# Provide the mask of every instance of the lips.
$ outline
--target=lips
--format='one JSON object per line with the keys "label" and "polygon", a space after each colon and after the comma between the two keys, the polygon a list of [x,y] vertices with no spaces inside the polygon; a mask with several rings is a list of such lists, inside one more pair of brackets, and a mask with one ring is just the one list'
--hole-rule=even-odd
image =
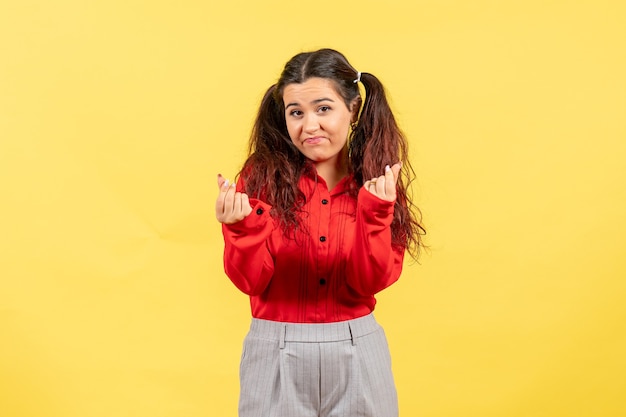
{"label": "lips", "polygon": [[312,137],[304,139],[304,143],[313,145],[318,144],[325,138],[321,136],[315,136],[317,137]]}

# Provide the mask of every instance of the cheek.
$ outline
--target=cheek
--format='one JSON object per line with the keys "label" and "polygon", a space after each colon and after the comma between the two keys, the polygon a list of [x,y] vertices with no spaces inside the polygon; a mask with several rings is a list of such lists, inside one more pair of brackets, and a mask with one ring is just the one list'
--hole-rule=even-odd
{"label": "cheek", "polygon": [[296,143],[298,141],[296,140],[299,136],[299,128],[297,124],[292,122],[287,122],[286,125],[288,133],[292,141],[292,142]]}
{"label": "cheek", "polygon": [[350,123],[349,119],[342,119],[344,118],[337,120],[334,121],[332,128],[335,133],[340,137],[343,137],[348,135]]}

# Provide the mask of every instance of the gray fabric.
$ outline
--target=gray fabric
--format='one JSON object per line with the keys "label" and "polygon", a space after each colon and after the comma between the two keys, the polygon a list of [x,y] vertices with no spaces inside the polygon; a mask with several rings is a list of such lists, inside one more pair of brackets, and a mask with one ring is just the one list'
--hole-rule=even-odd
{"label": "gray fabric", "polygon": [[239,410],[239,417],[398,417],[397,396],[392,374],[388,346],[384,332],[371,314],[358,319],[335,323],[311,324],[285,323],[254,319],[244,342],[240,371],[241,388]]}

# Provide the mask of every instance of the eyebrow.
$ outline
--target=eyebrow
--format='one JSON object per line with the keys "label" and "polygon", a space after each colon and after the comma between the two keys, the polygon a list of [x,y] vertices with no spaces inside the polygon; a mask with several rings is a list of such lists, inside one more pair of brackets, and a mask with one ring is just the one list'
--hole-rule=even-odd
{"label": "eyebrow", "polygon": [[[312,101],[311,104],[318,104],[322,102],[327,101],[334,103],[334,100],[324,97],[325,98],[320,98]],[[293,102],[291,103],[290,103],[285,106],[285,110],[292,106],[298,106],[299,104],[300,103]]]}

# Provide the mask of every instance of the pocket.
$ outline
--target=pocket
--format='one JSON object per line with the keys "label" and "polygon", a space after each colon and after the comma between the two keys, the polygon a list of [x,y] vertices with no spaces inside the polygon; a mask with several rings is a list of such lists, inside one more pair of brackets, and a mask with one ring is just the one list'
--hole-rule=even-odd
{"label": "pocket", "polygon": [[278,357],[279,353],[278,342],[247,335],[244,340],[242,350],[240,364],[240,380],[244,380],[260,378],[266,378],[268,374],[274,373],[278,364]]}
{"label": "pocket", "polygon": [[356,345],[359,365],[359,375],[363,398],[364,403],[372,407],[373,411],[372,415],[394,417],[398,415],[397,393],[391,366],[391,358],[386,337],[382,327],[376,331],[372,333],[357,339]]}
{"label": "pocket", "polygon": [[240,400],[239,404],[241,416],[265,416],[274,415],[271,410],[275,408],[279,399],[278,390],[281,386],[278,382],[279,374],[279,353],[278,342],[254,337],[248,336],[244,339],[240,369]]}

